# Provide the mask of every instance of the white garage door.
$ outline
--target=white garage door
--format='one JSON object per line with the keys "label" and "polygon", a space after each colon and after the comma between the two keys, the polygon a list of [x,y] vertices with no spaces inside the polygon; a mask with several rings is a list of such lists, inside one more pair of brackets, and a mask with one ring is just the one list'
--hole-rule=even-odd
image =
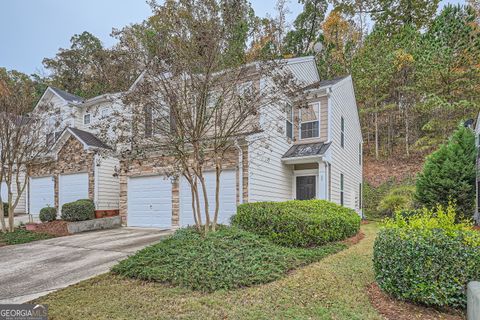
{"label": "white garage door", "polygon": [[[230,220],[230,217],[236,213],[236,175],[235,170],[226,170],[221,173],[220,180],[220,201],[218,223],[223,224],[229,224]],[[182,177],[180,185],[180,207],[181,205],[180,222],[180,226],[194,225],[194,221],[192,207],[192,201],[190,185],[186,179],[187,178]],[[207,189],[207,195],[209,202],[209,212],[212,220],[214,215],[215,203],[215,196],[216,176],[215,172],[206,172],[205,177]],[[200,187],[199,194],[202,211],[202,222],[205,222],[203,194]]]}
{"label": "white garage door", "polygon": [[41,209],[48,206],[54,207],[54,180],[52,176],[48,176],[50,177],[30,178],[29,196],[30,200],[30,214],[38,215]]}
{"label": "white garage door", "polygon": [[163,176],[149,176],[145,177],[133,177],[128,179],[128,204],[127,225],[130,226],[142,227],[171,228],[172,212],[172,185],[171,180]]}
{"label": "white garage door", "polygon": [[80,174],[75,174],[59,175],[59,207],[61,211],[63,204],[75,201],[81,199],[88,199],[88,173],[78,173]]}

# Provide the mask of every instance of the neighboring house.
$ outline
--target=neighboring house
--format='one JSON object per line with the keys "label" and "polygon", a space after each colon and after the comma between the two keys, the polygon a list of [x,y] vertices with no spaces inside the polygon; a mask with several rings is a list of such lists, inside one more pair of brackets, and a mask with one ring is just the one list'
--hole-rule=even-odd
{"label": "neighboring house", "polygon": [[51,145],[50,152],[30,167],[30,173],[27,197],[27,210],[30,214],[37,215],[43,207],[49,206],[61,209],[63,204],[80,199],[89,199],[93,200],[97,209],[105,210],[110,209],[118,209],[119,199],[119,183],[118,174],[119,162],[113,155],[109,146],[95,136],[95,123],[107,117],[112,111],[116,104],[115,96],[105,95],[86,100],[56,88],[48,87],[37,105],[45,104],[56,110],[60,117],[52,117],[52,115],[46,115],[45,123],[56,123],[45,127],[45,143]]}
{"label": "neighboring house", "polygon": [[[286,101],[263,107],[257,120],[262,131],[248,135],[238,141],[236,148],[232,149],[227,156],[221,178],[221,190],[219,223],[228,223],[239,203],[262,201],[282,201],[294,199],[326,199],[353,209],[362,215],[362,137],[351,76],[321,82],[313,56],[287,60],[287,66],[298,80],[302,81],[307,94],[306,101]],[[129,226],[171,228],[193,224],[190,187],[185,178],[168,178],[175,160],[157,152],[121,161],[120,180],[120,213],[125,224]],[[215,176],[213,164],[206,160],[205,177],[210,204],[215,202]],[[260,89],[270,79],[257,79]],[[299,103],[308,105],[303,108],[296,107]]]}

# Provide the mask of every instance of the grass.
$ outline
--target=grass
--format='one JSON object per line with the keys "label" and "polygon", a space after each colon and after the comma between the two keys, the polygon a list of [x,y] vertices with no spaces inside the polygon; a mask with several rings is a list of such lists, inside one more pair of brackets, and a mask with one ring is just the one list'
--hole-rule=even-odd
{"label": "grass", "polygon": [[223,227],[216,232],[208,234],[204,239],[192,228],[178,230],[172,237],[144,249],[115,266],[112,270],[118,274],[132,278],[166,283],[196,290],[210,292],[222,289],[226,290],[270,282],[281,278],[289,271],[297,267],[320,260],[326,256],[340,251],[346,248],[344,244],[336,243],[309,249],[281,247],[255,234],[233,227]]}
{"label": "grass", "polygon": [[27,243],[34,241],[48,239],[49,239],[55,236],[43,233],[37,233],[25,230],[26,229],[18,229],[18,228],[13,231],[15,232],[1,233],[0,231],[0,244],[11,245]]}
{"label": "grass", "polygon": [[383,319],[370,304],[365,287],[374,281],[372,265],[372,247],[377,228],[375,223],[361,226],[366,238],[359,243],[335,254],[330,255],[321,260],[294,271],[286,277],[270,283],[241,289],[226,291],[222,290],[211,293],[203,293],[157,283],[145,282],[107,274],[88,280],[38,299],[33,303],[45,303],[49,305],[50,319],[137,319],[312,319]]}

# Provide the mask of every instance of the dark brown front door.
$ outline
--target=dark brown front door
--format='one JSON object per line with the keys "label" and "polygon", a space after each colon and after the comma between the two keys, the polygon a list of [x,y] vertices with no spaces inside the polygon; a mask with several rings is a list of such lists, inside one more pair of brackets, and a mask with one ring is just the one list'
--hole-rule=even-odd
{"label": "dark brown front door", "polygon": [[296,199],[299,200],[305,200],[314,199],[316,196],[316,176],[300,176],[296,177]]}

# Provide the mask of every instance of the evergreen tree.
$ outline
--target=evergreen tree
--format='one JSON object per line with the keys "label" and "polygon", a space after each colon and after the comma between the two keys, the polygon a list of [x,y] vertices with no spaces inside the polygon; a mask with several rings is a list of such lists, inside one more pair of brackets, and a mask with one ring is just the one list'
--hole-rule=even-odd
{"label": "evergreen tree", "polygon": [[428,157],[423,167],[423,171],[419,173],[416,183],[416,198],[419,204],[428,207],[433,207],[438,204],[447,205],[449,201],[455,201],[459,212],[459,217],[469,218],[473,215],[475,199],[475,178],[476,172],[475,163],[476,157],[475,136],[471,129],[460,126],[453,134],[449,141]]}

